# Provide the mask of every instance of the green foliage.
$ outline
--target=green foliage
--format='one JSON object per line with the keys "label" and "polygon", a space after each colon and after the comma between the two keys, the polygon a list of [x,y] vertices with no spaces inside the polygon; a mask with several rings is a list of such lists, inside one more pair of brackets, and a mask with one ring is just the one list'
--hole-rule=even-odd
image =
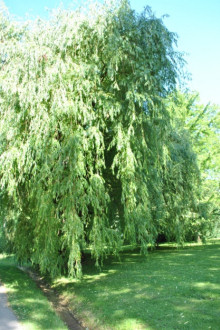
{"label": "green foliage", "polygon": [[[220,180],[220,112],[219,106],[210,104],[205,105],[200,104],[198,94],[192,93],[182,93],[177,91],[173,94],[169,96],[168,103],[169,110],[171,114],[173,125],[178,129],[185,129],[188,134],[195,153],[197,154],[198,165],[201,173],[201,181],[199,189],[200,197],[198,208],[200,220],[198,223],[200,227],[199,233],[205,232],[210,234],[208,235],[216,235],[219,233],[220,225],[220,197],[219,199],[220,188],[219,184]],[[194,225],[191,224],[192,229],[189,231],[194,232]]]}
{"label": "green foliage", "polygon": [[21,26],[9,20],[5,13],[1,13],[0,114],[0,179],[5,208],[3,222],[19,260],[29,259],[40,266],[41,271],[56,275],[68,265],[68,274],[81,276],[81,254],[84,248],[89,247],[98,266],[108,251],[117,253],[124,241],[139,244],[145,253],[149,245],[154,245],[158,235],[162,234],[181,243],[185,240],[187,223],[196,220],[189,215],[197,211],[196,206],[199,175],[195,157],[186,133],[171,123],[165,97],[174,90],[178,72],[179,54],[174,52],[175,35],[167,30],[161,19],[156,18],[148,7],[140,16],[132,10],[126,0],[117,3],[101,5],[88,11],[79,10],[72,12],[59,11],[47,22],[39,20],[30,25]]}

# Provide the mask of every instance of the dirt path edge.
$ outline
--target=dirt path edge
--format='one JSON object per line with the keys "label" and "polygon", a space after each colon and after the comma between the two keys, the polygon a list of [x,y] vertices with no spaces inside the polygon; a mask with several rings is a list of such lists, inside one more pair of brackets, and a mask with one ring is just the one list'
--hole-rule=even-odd
{"label": "dirt path edge", "polygon": [[29,268],[28,268],[20,266],[18,268],[28,274],[30,277],[36,284],[41,290],[48,300],[52,305],[52,306],[55,311],[63,321],[70,330],[85,330],[86,328],[82,326],[78,320],[77,320],[69,309],[67,304],[64,301],[64,300],[61,295],[60,295],[52,288],[50,286],[38,273]]}

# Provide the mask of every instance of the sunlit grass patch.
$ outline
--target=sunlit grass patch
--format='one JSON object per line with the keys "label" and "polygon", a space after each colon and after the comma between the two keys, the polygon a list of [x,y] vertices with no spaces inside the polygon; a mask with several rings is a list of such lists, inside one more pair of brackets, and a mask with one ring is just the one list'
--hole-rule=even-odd
{"label": "sunlit grass patch", "polygon": [[91,329],[168,329],[219,329],[220,319],[220,240],[215,240],[204,245],[198,244],[190,244],[178,249],[169,244],[162,245],[159,250],[151,252],[146,256],[142,256],[134,251],[123,251],[120,260],[114,257],[109,258],[100,273],[89,260],[84,265],[84,278],[80,281],[74,280],[58,279],[53,286],[67,298],[74,313]]}
{"label": "sunlit grass patch", "polygon": [[28,275],[17,268],[13,256],[0,255],[0,279],[6,288],[10,305],[14,311],[22,325],[24,329],[31,330],[40,329],[44,330],[49,329],[63,330],[67,328],[54,312],[47,299],[33,281],[29,277]]}

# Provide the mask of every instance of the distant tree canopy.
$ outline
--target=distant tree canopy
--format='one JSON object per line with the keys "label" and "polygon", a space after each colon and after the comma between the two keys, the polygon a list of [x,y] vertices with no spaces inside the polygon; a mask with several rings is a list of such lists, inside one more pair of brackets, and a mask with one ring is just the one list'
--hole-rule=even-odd
{"label": "distant tree canopy", "polygon": [[205,106],[200,104],[198,93],[183,93],[176,91],[167,97],[167,104],[168,110],[171,115],[173,124],[177,130],[181,128],[188,132],[193,149],[197,156],[198,165],[201,173],[201,181],[199,189],[200,194],[199,195],[200,199],[198,206],[200,217],[200,226],[205,227],[203,231],[210,234],[215,233],[220,233],[220,105],[208,104]]}
{"label": "distant tree canopy", "polygon": [[1,222],[7,239],[12,245],[17,256],[21,261],[29,259],[40,266],[41,271],[55,275],[67,266],[69,275],[81,275],[81,253],[87,246],[98,264],[108,252],[118,253],[123,243],[139,244],[144,253],[149,246],[154,246],[159,234],[180,243],[186,240],[190,228],[195,236],[202,231],[198,205],[200,177],[196,156],[193,150],[190,135],[186,129],[173,123],[171,107],[167,106],[167,98],[175,89],[180,55],[174,51],[175,35],[167,30],[162,19],[156,18],[148,8],[141,15],[134,12],[127,1],[120,1],[112,6],[104,5],[95,10],[60,11],[47,22],[39,20],[29,25],[20,25],[10,20],[4,11],[0,17],[0,143]]}

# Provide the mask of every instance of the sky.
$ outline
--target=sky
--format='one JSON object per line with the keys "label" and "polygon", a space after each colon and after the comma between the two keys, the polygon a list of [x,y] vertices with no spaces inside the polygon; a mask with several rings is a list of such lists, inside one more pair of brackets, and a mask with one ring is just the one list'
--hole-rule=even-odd
{"label": "sky", "polygon": [[[185,53],[185,59],[187,62],[186,68],[191,75],[191,81],[188,82],[188,85],[191,90],[199,92],[201,103],[205,104],[210,103],[220,104],[220,0],[130,0],[131,7],[138,12],[142,11],[145,6],[150,6],[157,17],[167,14],[169,17],[164,18],[164,23],[170,31],[177,33],[178,37],[178,50]],[[29,14],[29,18],[33,18],[37,16],[44,18],[48,17],[48,13],[45,8],[53,9],[59,6],[61,2],[60,0],[38,0],[34,1],[24,0],[3,0],[10,13],[23,19],[27,18],[27,13]],[[76,1],[64,0],[62,2],[64,7],[67,8],[75,3],[80,4],[80,0]]]}

